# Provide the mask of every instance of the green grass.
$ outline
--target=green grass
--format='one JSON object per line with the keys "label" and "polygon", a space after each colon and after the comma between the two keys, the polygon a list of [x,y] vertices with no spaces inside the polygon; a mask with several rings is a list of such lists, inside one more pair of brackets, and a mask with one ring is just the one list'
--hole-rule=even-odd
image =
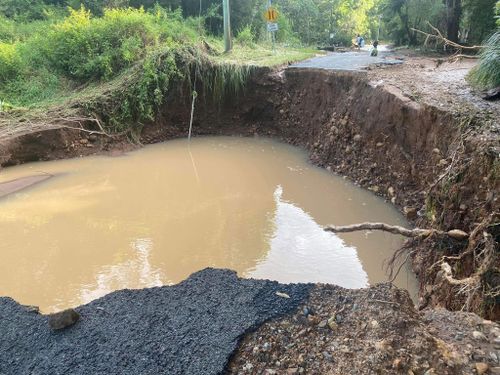
{"label": "green grass", "polygon": [[218,56],[213,57],[214,61],[222,63],[226,63],[246,65],[265,66],[267,67],[278,66],[293,62],[304,60],[321,53],[316,49],[310,48],[298,48],[286,47],[282,44],[278,44],[274,52],[270,42],[265,44],[261,43],[251,46],[235,44],[230,52],[226,54],[223,53],[223,42],[218,40],[213,40],[209,42],[219,52]]}
{"label": "green grass", "polygon": [[[231,53],[223,53],[223,40],[198,34],[198,19],[183,19],[179,11],[173,12],[158,8],[148,12],[141,9],[117,9],[106,11],[102,17],[94,17],[82,7],[80,10],[70,10],[68,16],[29,24],[4,24],[0,32],[0,126],[15,122],[22,128],[23,118],[37,118],[49,123],[51,114],[62,117],[66,114],[98,117],[109,131],[116,132],[138,128],[144,123],[154,118],[172,90],[179,86],[192,87],[192,80],[196,76],[199,83],[196,91],[218,104],[226,98],[237,96],[242,92],[252,70],[258,67],[269,67],[282,65],[314,56],[318,51],[305,48],[286,48],[280,44],[274,52],[270,43],[264,44],[255,43],[248,38],[237,39]],[[2,111],[11,113],[2,118]]]}

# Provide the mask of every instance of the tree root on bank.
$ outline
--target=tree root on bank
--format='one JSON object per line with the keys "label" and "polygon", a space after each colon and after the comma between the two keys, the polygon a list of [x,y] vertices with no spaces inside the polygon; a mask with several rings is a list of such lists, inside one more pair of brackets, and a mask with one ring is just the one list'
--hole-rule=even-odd
{"label": "tree root on bank", "polygon": [[[335,226],[331,225],[324,227],[325,231],[336,233],[344,233],[365,230],[378,230],[410,237],[401,248],[396,251],[387,263],[389,282],[393,283],[404,264],[416,253],[417,249],[410,250],[416,241],[437,239],[435,237],[450,238],[460,241],[467,241],[467,246],[458,256],[443,256],[430,268],[439,267],[438,277],[455,289],[457,294],[464,295],[465,301],[462,310],[467,311],[474,310],[473,306],[481,296],[493,299],[500,297],[500,287],[485,288],[483,284],[483,278],[490,270],[495,268],[496,257],[495,255],[497,244],[491,234],[487,232],[487,228],[493,224],[496,215],[490,214],[469,233],[456,229],[445,231],[434,229],[423,229],[419,228],[411,229],[380,223],[373,223],[369,222],[344,226]],[[472,257],[473,271],[468,277],[458,278],[453,274],[453,265],[449,262],[462,260],[468,256]],[[397,260],[406,254],[405,258],[396,270]]]}
{"label": "tree root on bank", "polygon": [[[90,134],[103,135],[107,137],[114,137],[126,134],[128,132],[116,133],[110,133],[106,131],[97,117],[92,117],[75,115],[63,116],[51,116],[35,118],[17,118],[8,115],[4,117],[0,117],[0,141],[7,140],[23,135],[46,130],[63,129],[68,129],[75,130]],[[94,124],[97,129],[93,129],[89,128],[88,124]]]}
{"label": "tree root on bank", "polygon": [[364,230],[379,230],[401,235],[412,238],[426,238],[430,236],[438,236],[445,237],[447,236],[457,240],[464,240],[469,237],[468,233],[461,230],[455,229],[448,231],[442,231],[435,229],[420,229],[422,228],[408,229],[400,226],[390,225],[383,223],[379,223],[365,222],[365,223],[343,226],[339,226],[329,225],[323,228],[326,231],[337,233],[343,233]]}

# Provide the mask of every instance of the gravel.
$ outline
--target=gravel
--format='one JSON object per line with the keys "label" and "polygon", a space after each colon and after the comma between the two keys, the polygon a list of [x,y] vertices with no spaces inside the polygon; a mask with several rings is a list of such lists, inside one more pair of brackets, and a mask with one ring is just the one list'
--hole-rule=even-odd
{"label": "gravel", "polygon": [[[255,329],[267,320],[285,315],[295,310],[308,296],[311,285],[301,284],[283,285],[272,281],[239,279],[234,271],[206,269],[192,275],[189,279],[177,285],[137,290],[126,290],[118,291],[75,309],[82,317],[74,326],[55,332],[49,328],[47,316],[38,314],[8,298],[0,298],[0,374],[185,374],[217,374],[222,373],[230,357],[245,333]],[[275,292],[286,293],[290,298],[279,297]]]}

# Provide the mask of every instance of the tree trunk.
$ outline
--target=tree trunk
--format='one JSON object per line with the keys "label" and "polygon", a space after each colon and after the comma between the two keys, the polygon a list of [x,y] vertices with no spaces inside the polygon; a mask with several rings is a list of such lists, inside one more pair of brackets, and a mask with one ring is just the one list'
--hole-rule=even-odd
{"label": "tree trunk", "polygon": [[459,32],[460,20],[462,12],[461,0],[447,0],[447,38],[453,42],[457,43],[459,42],[458,37]]}

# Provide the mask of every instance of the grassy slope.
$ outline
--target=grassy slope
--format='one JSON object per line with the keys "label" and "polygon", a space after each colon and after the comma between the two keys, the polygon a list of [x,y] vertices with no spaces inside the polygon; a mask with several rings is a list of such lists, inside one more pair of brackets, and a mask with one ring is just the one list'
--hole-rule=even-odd
{"label": "grassy slope", "polygon": [[314,56],[316,52],[311,49],[285,48],[279,45],[274,52],[270,44],[236,43],[230,53],[224,54],[222,40],[207,36],[202,43],[198,36],[196,19],[183,19],[180,13],[161,10],[150,13],[141,10],[125,9],[111,10],[102,17],[94,18],[84,8],[71,12],[67,17],[39,23],[21,24],[3,22],[0,26],[0,67],[0,134],[9,128],[20,129],[35,122],[50,125],[57,118],[77,116],[98,116],[111,131],[123,131],[153,117],[157,109],[176,80],[189,80],[195,70],[200,74],[205,89],[211,90],[215,98],[221,98],[227,94],[238,90],[244,85],[248,72],[254,67],[264,66],[269,67],[282,65]]}

